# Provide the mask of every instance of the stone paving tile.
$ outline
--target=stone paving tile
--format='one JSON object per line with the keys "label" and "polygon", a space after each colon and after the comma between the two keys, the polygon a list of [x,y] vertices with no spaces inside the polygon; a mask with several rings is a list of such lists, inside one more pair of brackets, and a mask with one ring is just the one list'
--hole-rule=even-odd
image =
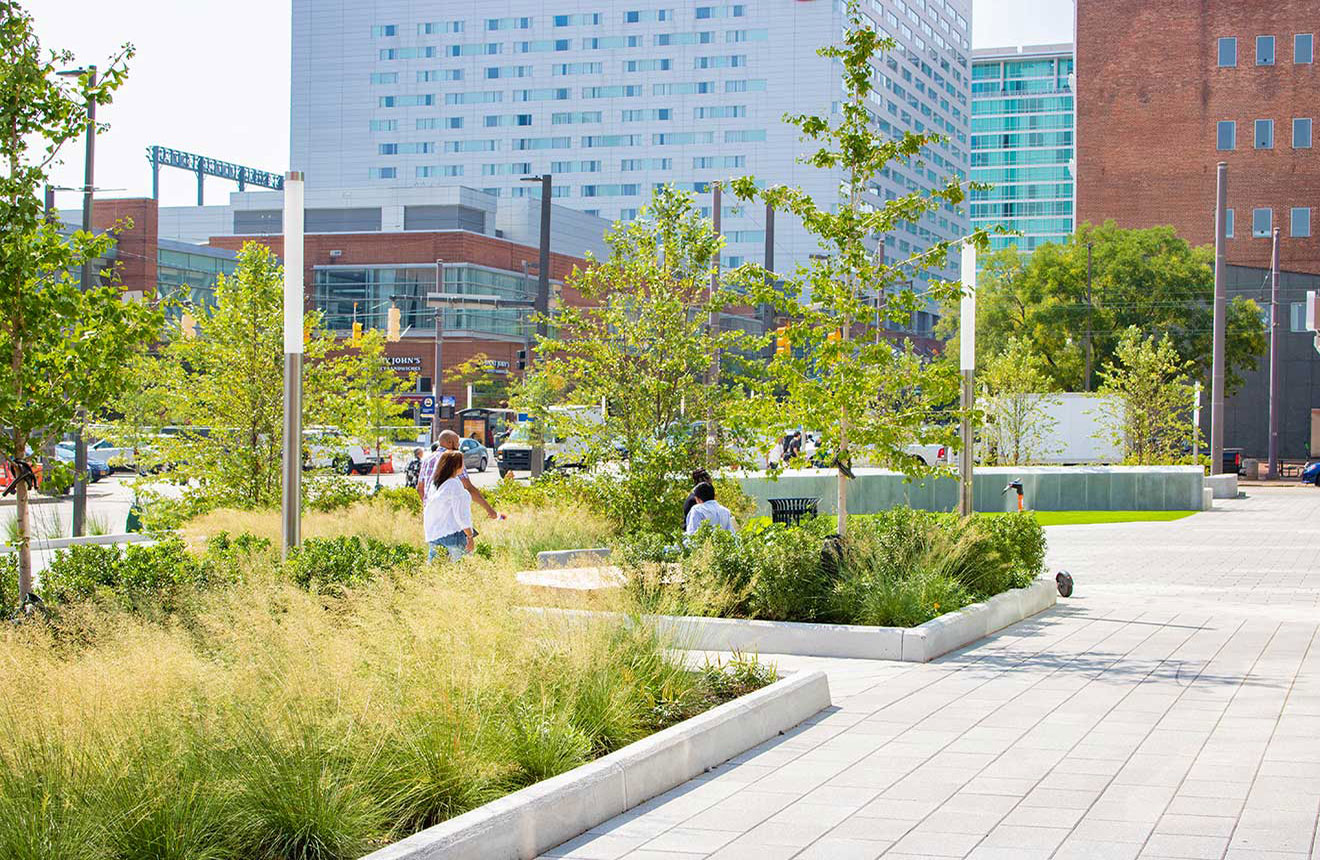
{"label": "stone paving tile", "polygon": [[1050,528],[1049,564],[1073,573],[1078,591],[1053,609],[926,665],[790,657],[774,658],[783,671],[825,668],[836,705],[806,724],[600,827],[564,848],[640,860],[718,858],[975,858],[1132,860],[1138,858],[1249,860],[1320,860],[1320,639],[1320,492],[1253,488],[1250,497],[1217,502],[1217,510],[1174,522]]}

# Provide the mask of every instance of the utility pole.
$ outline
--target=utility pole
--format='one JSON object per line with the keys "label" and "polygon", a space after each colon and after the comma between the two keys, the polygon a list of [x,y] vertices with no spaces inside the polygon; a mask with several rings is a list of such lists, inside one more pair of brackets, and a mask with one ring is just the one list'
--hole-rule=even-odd
{"label": "utility pole", "polygon": [[1280,309],[1278,292],[1279,286],[1280,251],[1279,246],[1280,228],[1276,226],[1272,230],[1271,282],[1269,357],[1269,400],[1268,479],[1273,480],[1278,478],[1278,453],[1280,382],[1281,373],[1279,363],[1278,348],[1280,332]]}
{"label": "utility pole", "polygon": [[1087,283],[1086,287],[1087,325],[1085,343],[1085,359],[1084,390],[1089,393],[1092,389],[1093,351],[1093,315],[1092,292],[1092,243],[1087,241]]}
{"label": "utility pole", "polygon": [[1226,162],[1219,162],[1217,166],[1215,234],[1214,296],[1212,361],[1211,406],[1211,453],[1210,474],[1220,474],[1223,470],[1223,434],[1224,412],[1226,312],[1226,209],[1228,178],[1228,167]]}
{"label": "utility pole", "polygon": [[[444,308],[443,304],[437,304],[434,310],[435,331],[433,345],[433,411],[431,419],[430,440],[432,444],[437,443],[440,430],[440,420],[442,389],[444,320],[443,316]],[[445,269],[445,260],[437,259],[436,264],[437,293],[444,293],[445,289],[444,279]]]}
{"label": "utility pole", "polygon": [[[75,473],[72,524],[72,536],[82,537],[86,530],[87,497],[87,451],[84,427],[86,420],[85,408],[78,407],[75,431]],[[92,232],[92,221],[94,174],[94,160],[96,129],[96,104],[89,91],[96,86],[97,78],[97,66],[89,65],[86,70],[88,93],[86,97],[87,129],[85,152],[85,160],[82,229],[88,233]],[[91,288],[92,274],[92,261],[88,259],[81,264],[80,289],[84,293]]]}
{"label": "utility pole", "polygon": [[[773,283],[773,276],[775,256],[775,211],[772,204],[767,203],[765,207],[765,231],[764,268],[770,283]],[[762,334],[768,333],[773,327],[774,317],[774,305],[767,303],[762,303],[759,309],[762,330]],[[764,358],[768,361],[774,358],[774,342],[768,345]]]}
{"label": "utility pole", "polygon": [[304,345],[304,186],[302,172],[290,171],[285,176],[283,225],[284,239],[283,258],[284,270],[283,307],[284,370],[282,515],[282,554],[286,559],[291,549],[301,543],[300,518],[301,514],[302,372]]}
{"label": "utility pole", "polygon": [[[711,302],[708,324],[708,331],[714,341],[708,375],[708,385],[712,390],[707,392],[705,456],[707,469],[714,469],[716,465],[717,437],[718,431],[714,414],[714,395],[713,390],[719,383],[719,374],[720,352],[718,344],[720,329],[720,314],[714,303],[717,291],[721,265],[718,250],[714,256],[713,267],[711,276],[709,298]],[[713,227],[716,237],[721,236],[722,190],[720,183],[714,183],[712,187],[713,199]]]}
{"label": "utility pole", "polygon": [[961,275],[963,295],[961,301],[959,322],[961,387],[961,447],[959,461],[959,514],[964,517],[973,514],[973,487],[974,439],[971,418],[974,402],[975,339],[976,321],[976,247],[971,241],[963,241],[961,256]]}

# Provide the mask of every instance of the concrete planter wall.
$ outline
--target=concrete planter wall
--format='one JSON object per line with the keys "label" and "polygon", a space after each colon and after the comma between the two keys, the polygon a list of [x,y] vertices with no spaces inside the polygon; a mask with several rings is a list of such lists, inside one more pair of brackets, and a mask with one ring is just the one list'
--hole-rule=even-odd
{"label": "concrete planter wall", "polygon": [[[981,512],[999,512],[1017,509],[1015,492],[1002,493],[1009,481],[1022,479],[1027,507],[1037,510],[1202,510],[1203,470],[1194,466],[1127,467],[1123,466],[1034,467],[978,467],[973,476],[974,508]],[[850,513],[873,513],[900,506],[937,511],[951,511],[957,508],[958,484],[956,476],[909,480],[900,473],[874,469],[860,469],[848,484],[848,509]],[[794,497],[818,497],[820,514],[837,512],[837,477],[831,470],[790,470],[773,480],[761,473],[746,473],[738,479],[743,488],[758,504],[758,514],[769,515],[769,498]]]}
{"label": "concrete planter wall", "polygon": [[[1058,598],[1055,582],[1039,578],[1029,586],[1004,592],[985,601],[938,617],[913,628],[808,623],[683,616],[644,616],[645,620],[673,640],[675,646],[683,649],[916,662],[926,662],[1054,606]],[[603,614],[585,610],[529,608],[533,612],[557,615],[570,620],[586,621]]]}
{"label": "concrete planter wall", "polygon": [[798,673],[763,689],[720,706],[588,764],[506,796],[370,854],[363,860],[528,860],[706,771],[789,729],[830,705],[828,682],[823,672]]}

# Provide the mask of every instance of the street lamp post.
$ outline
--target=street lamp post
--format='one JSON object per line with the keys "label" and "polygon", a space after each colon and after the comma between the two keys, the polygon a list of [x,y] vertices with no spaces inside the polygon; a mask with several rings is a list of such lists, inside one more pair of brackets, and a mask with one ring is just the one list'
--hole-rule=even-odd
{"label": "street lamp post", "polygon": [[[538,316],[537,329],[537,338],[545,338],[548,333],[547,318],[549,303],[551,203],[553,186],[552,175],[548,173],[537,176],[521,177],[522,182],[541,182],[541,187],[538,289],[534,304],[535,311]],[[538,433],[531,455],[531,477],[538,477],[544,470],[544,444]]]}
{"label": "street lamp post", "polygon": [[959,464],[959,512],[961,516],[969,516],[973,511],[973,447],[974,441],[971,418],[974,402],[975,337],[976,325],[976,247],[971,241],[963,241],[961,256],[961,276],[963,293],[961,301],[959,323],[961,387],[961,446]]}
{"label": "street lamp post", "polygon": [[1267,477],[1271,480],[1278,479],[1278,448],[1281,369],[1279,365],[1278,347],[1281,327],[1279,298],[1278,294],[1279,282],[1280,252],[1279,246],[1280,228],[1275,226],[1272,231],[1271,284],[1269,350],[1269,390],[1268,413],[1269,426],[1268,449],[1268,468]]}
{"label": "street lamp post", "polygon": [[284,272],[283,305],[284,377],[282,512],[282,554],[286,558],[291,550],[300,544],[302,440],[302,371],[304,348],[304,186],[302,172],[291,171],[286,174],[283,194]]}
{"label": "street lamp post", "polygon": [[1224,413],[1226,320],[1227,308],[1226,216],[1227,206],[1228,167],[1226,162],[1219,162],[1217,168],[1213,318],[1210,438],[1211,458],[1209,474],[1223,473],[1223,435]]}
{"label": "street lamp post", "polygon": [[[90,65],[84,69],[77,69],[59,72],[65,76],[86,76],[86,104],[87,124],[83,196],[82,230],[87,233],[92,232],[92,219],[94,176],[96,124],[96,102],[90,95],[90,90],[95,87],[97,80],[97,66]],[[77,537],[85,535],[87,504],[87,452],[84,428],[86,417],[85,409],[78,407],[75,430],[75,473],[72,524],[72,536]],[[81,266],[80,281],[80,290],[85,293],[91,286],[92,274],[92,261],[86,258]]]}
{"label": "street lamp post", "polygon": [[[443,306],[436,304],[434,312],[433,375],[432,379],[433,399],[433,410],[431,418],[430,441],[434,444],[438,439],[440,428],[440,417],[442,390],[444,319],[443,314]],[[437,294],[444,293],[445,260],[436,259],[436,268]]]}

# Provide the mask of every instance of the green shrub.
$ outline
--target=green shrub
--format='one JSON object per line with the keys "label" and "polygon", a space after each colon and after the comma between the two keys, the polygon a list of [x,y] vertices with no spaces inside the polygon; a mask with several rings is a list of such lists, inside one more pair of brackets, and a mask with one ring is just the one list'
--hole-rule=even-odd
{"label": "green shrub", "polygon": [[41,595],[51,604],[71,604],[101,594],[118,597],[130,606],[181,587],[194,587],[208,584],[208,568],[188,552],[180,538],[172,536],[151,545],[76,545],[57,551],[55,558],[41,576]]}
{"label": "green shrub", "polygon": [[139,509],[143,532],[158,533],[176,530],[186,522],[207,513],[216,507],[215,502],[202,493],[188,490],[179,498],[168,498],[150,490],[136,492],[134,505]]}
{"label": "green shrub", "polygon": [[387,543],[374,538],[354,535],[344,535],[331,538],[307,539],[289,553],[284,569],[291,582],[302,588],[318,592],[337,591],[364,583],[383,572],[391,571],[403,565],[420,561],[423,556],[421,549],[413,545]]}
{"label": "green shrub", "polygon": [[552,699],[541,697],[515,702],[508,723],[508,752],[521,773],[521,784],[530,784],[567,771],[588,761],[592,751],[592,742],[586,733],[574,723],[571,713]]}
{"label": "green shrub", "polygon": [[0,555],[0,620],[11,617],[18,611],[18,583],[19,581],[17,552]]}
{"label": "green shrub", "polygon": [[987,529],[998,550],[1009,560],[1010,572],[1013,582],[1009,587],[1024,587],[1045,572],[1045,561],[1047,546],[1045,532],[1031,513],[1025,512],[992,517],[976,517]]}
{"label": "green shrub", "polygon": [[328,475],[307,475],[301,483],[303,503],[304,507],[317,511],[328,512],[344,509],[368,497],[370,493],[366,485],[353,481],[342,475],[326,474]]}
{"label": "green shrub", "polygon": [[382,488],[373,498],[391,510],[402,511],[420,516],[422,512],[421,497],[413,486],[405,486],[394,488]]}

